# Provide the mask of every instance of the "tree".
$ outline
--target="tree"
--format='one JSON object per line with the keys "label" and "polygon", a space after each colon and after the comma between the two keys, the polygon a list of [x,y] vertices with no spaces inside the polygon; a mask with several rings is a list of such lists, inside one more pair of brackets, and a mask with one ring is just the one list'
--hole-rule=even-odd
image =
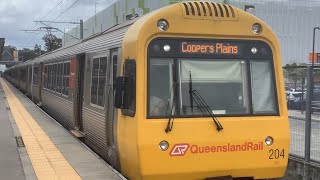
{"label": "tree", "polygon": [[33,59],[37,57],[39,55],[33,51],[35,50],[32,50],[28,48],[23,48],[22,50],[18,50],[19,60],[20,61],[25,61]]}
{"label": "tree", "polygon": [[41,45],[36,44],[34,47],[34,52],[39,56],[45,53],[45,51],[41,50]]}
{"label": "tree", "polygon": [[18,52],[19,58],[18,56],[19,61],[25,61],[33,59],[45,53],[45,51],[41,50],[41,45],[35,44],[37,45],[35,45],[33,50],[28,48],[25,48],[18,50]]}
{"label": "tree", "polygon": [[61,38],[57,38],[55,35],[49,34],[47,34],[42,38],[45,42],[45,48],[47,52],[55,50],[61,47],[62,47],[62,40]]}
{"label": "tree", "polygon": [[291,63],[293,64],[286,64],[284,68],[286,71],[288,76],[294,83],[294,87],[295,91],[297,88],[297,84],[298,82],[302,84],[304,84],[304,81],[307,75],[306,68],[306,64],[304,63],[299,64],[299,65],[295,63]]}

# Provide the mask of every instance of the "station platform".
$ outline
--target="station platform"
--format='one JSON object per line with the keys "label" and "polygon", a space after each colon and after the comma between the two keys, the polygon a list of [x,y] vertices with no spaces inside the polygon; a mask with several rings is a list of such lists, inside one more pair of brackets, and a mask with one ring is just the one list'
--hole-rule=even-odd
{"label": "station platform", "polygon": [[23,94],[4,79],[0,79],[0,179],[3,180],[35,180],[37,179],[42,180],[53,179],[58,180],[63,179],[74,180],[72,179],[105,180],[119,180],[126,179],[86,146],[79,140],[73,136],[63,127],[43,111]]}

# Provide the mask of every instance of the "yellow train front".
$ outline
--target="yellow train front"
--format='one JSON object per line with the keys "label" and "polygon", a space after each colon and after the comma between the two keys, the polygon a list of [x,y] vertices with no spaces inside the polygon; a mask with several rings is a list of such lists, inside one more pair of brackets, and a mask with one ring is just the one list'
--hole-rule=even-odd
{"label": "yellow train front", "polygon": [[178,3],[155,11],[139,19],[129,28],[124,38],[122,49],[122,77],[117,77],[116,104],[118,111],[118,118],[117,137],[120,157],[121,171],[125,176],[131,179],[156,180],[180,179],[184,180],[203,179],[215,177],[230,177],[234,178],[245,177],[256,179],[280,177],[284,175],[287,166],[289,147],[289,130],[279,45],[276,36],[266,24],[257,18],[243,11],[228,5],[203,1]]}

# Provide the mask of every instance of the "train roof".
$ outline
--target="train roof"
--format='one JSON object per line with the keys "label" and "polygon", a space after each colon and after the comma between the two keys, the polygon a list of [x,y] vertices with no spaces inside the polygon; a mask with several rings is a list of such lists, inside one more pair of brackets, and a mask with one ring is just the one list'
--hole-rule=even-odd
{"label": "train roof", "polygon": [[21,67],[26,65],[37,64],[44,61],[67,59],[73,57],[77,54],[88,53],[93,52],[97,52],[109,49],[109,48],[121,46],[122,41],[126,31],[138,18],[134,19],[121,24],[118,24],[102,32],[93,35],[88,37],[77,43],[68,46],[62,47],[58,49],[44,54],[40,56],[8,68],[9,69]]}

